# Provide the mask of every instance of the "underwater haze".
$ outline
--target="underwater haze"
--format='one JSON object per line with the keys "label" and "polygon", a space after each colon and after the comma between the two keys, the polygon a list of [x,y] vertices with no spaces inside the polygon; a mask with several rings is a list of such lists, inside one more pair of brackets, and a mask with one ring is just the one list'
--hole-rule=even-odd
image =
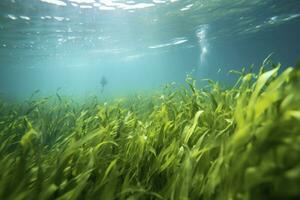
{"label": "underwater haze", "polygon": [[299,57],[300,51],[300,2],[296,0],[176,0],[137,0],[133,1],[117,0],[0,0],[0,91],[2,95],[14,98],[22,98],[30,96],[34,91],[39,90],[41,95],[45,96],[53,94],[59,87],[62,93],[74,96],[101,95],[101,77],[108,79],[103,93],[107,96],[120,96],[138,92],[155,90],[169,82],[183,83],[187,73],[193,72],[196,78],[210,78],[230,85],[232,77],[226,75],[230,69],[240,69],[254,64],[258,68],[264,58],[273,53],[272,59],[281,63],[285,66],[293,66]]}

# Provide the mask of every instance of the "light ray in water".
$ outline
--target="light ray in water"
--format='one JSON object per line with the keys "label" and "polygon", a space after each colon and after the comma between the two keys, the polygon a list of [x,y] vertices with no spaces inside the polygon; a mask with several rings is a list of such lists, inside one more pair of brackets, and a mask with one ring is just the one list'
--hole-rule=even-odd
{"label": "light ray in water", "polygon": [[200,56],[200,65],[203,65],[205,63],[205,59],[208,52],[208,48],[207,33],[208,25],[206,24],[207,25],[203,25],[199,26],[199,27],[196,31],[196,35],[198,39],[198,41],[199,47],[201,51]]}

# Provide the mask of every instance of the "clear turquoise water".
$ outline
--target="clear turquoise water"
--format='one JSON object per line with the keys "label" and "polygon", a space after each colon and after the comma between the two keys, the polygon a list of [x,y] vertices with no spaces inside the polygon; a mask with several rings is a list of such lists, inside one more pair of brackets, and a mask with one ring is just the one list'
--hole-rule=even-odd
{"label": "clear turquoise water", "polygon": [[239,69],[243,66],[254,64],[258,66],[267,55],[273,52],[273,59],[282,63],[286,66],[295,64],[300,55],[300,1],[296,0],[151,0],[144,1],[99,0],[0,0],[0,94],[18,98],[28,97],[34,90],[39,89],[42,95],[54,94],[58,87],[66,94],[84,96],[92,94],[98,94],[101,89],[100,81],[102,76],[106,77],[108,82],[105,92],[106,96],[116,96],[139,92],[146,92],[160,88],[163,84],[171,82],[182,83],[187,73],[194,71],[196,78],[212,78],[228,84],[232,78],[226,74],[229,69]]}

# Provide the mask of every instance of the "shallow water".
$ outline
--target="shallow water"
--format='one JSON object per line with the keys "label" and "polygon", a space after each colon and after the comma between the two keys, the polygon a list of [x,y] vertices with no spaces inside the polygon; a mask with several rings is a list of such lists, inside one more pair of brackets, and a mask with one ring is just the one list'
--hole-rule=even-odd
{"label": "shallow water", "polygon": [[300,62],[296,65],[300,52],[300,0],[151,0],[146,1],[96,0],[0,0],[0,200],[25,200],[29,199],[62,200],[170,199],[174,200],[257,199],[300,199],[299,185],[300,181]]}
{"label": "shallow water", "polygon": [[0,0],[0,94],[16,98],[27,97],[39,88],[41,95],[47,95],[55,93],[58,87],[62,93],[77,96],[86,96],[92,94],[101,95],[101,77],[105,76],[107,80],[103,94],[107,96],[118,96],[133,93],[154,90],[169,82],[182,83],[187,73],[193,72],[197,78],[212,78],[221,82],[230,84],[232,77],[227,75],[227,71],[231,69],[240,69],[244,66],[248,67],[254,63],[257,69],[264,58],[273,53],[272,59],[276,62],[281,62],[284,67],[295,64],[300,55],[300,2],[296,0],[255,0],[251,1],[243,0],[160,0],[130,1],[96,0]]}

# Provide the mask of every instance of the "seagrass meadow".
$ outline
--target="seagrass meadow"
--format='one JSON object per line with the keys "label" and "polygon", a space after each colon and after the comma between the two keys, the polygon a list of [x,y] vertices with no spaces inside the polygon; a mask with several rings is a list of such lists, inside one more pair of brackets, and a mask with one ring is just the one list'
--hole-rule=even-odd
{"label": "seagrass meadow", "polygon": [[265,62],[258,73],[245,70],[240,72],[231,71],[240,77],[231,88],[223,88],[216,82],[208,81],[207,87],[197,87],[196,81],[189,75],[186,79],[187,87],[168,85],[159,93],[133,96],[104,103],[96,98],[92,98],[83,102],[74,102],[71,98],[59,94],[45,99],[29,99],[20,103],[13,103],[2,100],[0,106],[0,200],[11,200],[40,199],[44,200],[125,199],[246,199],[299,199],[300,167],[300,68],[287,68],[279,73],[279,64],[267,68]]}

